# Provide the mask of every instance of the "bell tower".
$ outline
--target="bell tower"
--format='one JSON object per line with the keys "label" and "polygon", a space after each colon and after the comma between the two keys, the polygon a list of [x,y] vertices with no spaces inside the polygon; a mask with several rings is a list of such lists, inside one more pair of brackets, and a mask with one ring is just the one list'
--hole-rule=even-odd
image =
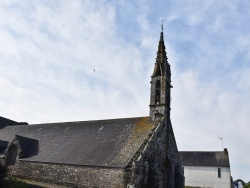
{"label": "bell tower", "polygon": [[154,69],[153,73],[151,77],[151,85],[150,108],[150,117],[151,121],[159,121],[164,116],[168,116],[169,118],[170,112],[170,104],[171,96],[170,98],[171,82],[171,74],[170,65],[168,62],[167,54],[166,54],[164,41],[163,32],[163,27],[162,25],[162,30],[160,34],[160,42],[159,40],[157,55]]}

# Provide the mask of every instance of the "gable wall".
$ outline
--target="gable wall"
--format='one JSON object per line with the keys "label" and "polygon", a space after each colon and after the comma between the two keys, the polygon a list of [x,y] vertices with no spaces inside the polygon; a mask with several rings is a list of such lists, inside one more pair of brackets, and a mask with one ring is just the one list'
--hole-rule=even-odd
{"label": "gable wall", "polygon": [[[209,188],[230,188],[231,184],[230,178],[231,178],[230,168],[228,167],[214,167],[194,166],[185,166],[184,168],[185,182],[185,186],[189,186]],[[218,168],[221,168],[221,178],[218,177]]]}
{"label": "gable wall", "polygon": [[137,156],[137,160],[135,160],[135,173],[134,178],[135,176],[134,183],[135,187],[144,187],[142,188],[151,187],[149,188],[156,187],[161,187],[161,183],[163,180],[162,176],[162,172],[163,164],[167,162],[170,166],[171,171],[170,178],[170,188],[183,188],[184,186],[183,168],[181,167],[178,155],[178,151],[170,122],[168,125],[166,120],[163,120],[160,125],[157,126],[151,138],[148,142],[141,154],[141,155]]}

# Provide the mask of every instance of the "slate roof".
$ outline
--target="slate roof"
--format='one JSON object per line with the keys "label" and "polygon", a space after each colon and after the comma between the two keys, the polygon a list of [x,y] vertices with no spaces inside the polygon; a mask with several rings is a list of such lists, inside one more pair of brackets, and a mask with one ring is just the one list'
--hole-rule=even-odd
{"label": "slate roof", "polygon": [[19,123],[14,121],[0,116],[0,129],[6,126],[7,125],[16,125]]}
{"label": "slate roof", "polygon": [[28,125],[28,123],[26,122],[18,122],[5,118],[0,116],[0,129],[1,129],[7,126],[23,125]]}
{"label": "slate roof", "polygon": [[[0,140],[0,154],[4,153],[4,152],[7,147],[9,142],[3,141]],[[1,157],[1,156],[0,155],[0,157]]]}
{"label": "slate roof", "polygon": [[179,151],[179,155],[181,163],[184,166],[200,166],[219,167],[230,167],[229,158],[228,154],[227,149],[224,149],[224,151]]}
{"label": "slate roof", "polygon": [[39,149],[39,144],[38,140],[25,137],[17,135],[16,134],[16,138],[15,139],[19,141],[19,144],[21,148],[21,151],[19,155],[19,158],[26,158],[36,155],[38,155]]}
{"label": "slate roof", "polygon": [[[0,130],[0,140],[10,143],[18,134],[18,137],[22,137],[24,146],[28,144],[28,139],[33,139],[33,144],[36,144],[35,140],[38,140],[38,152],[29,150],[29,155],[22,158],[20,160],[51,163],[83,165],[95,166],[118,167],[125,167],[129,162],[148,136],[155,125],[149,121],[149,117],[138,117],[136,118],[117,119],[107,120],[72,122],[45,124],[21,125],[6,127]],[[36,147],[32,147],[36,151]],[[28,138],[25,141],[24,137]]]}

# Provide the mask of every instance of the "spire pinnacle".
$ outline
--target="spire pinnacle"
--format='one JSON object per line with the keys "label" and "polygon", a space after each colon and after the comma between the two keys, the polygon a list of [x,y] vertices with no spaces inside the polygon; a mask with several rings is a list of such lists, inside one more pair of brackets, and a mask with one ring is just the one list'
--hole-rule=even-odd
{"label": "spire pinnacle", "polygon": [[165,49],[164,39],[163,34],[163,21],[162,19],[162,24],[161,26],[162,30],[160,34],[160,38],[158,46],[156,61],[154,71],[152,76],[157,76],[166,75],[166,71],[165,69],[167,62],[168,64],[167,59],[167,57]]}

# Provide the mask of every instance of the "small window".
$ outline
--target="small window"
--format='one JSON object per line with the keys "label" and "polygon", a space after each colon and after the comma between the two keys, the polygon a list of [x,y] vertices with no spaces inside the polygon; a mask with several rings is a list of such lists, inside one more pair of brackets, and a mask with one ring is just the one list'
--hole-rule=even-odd
{"label": "small window", "polygon": [[218,178],[221,178],[221,168],[218,168]]}
{"label": "small window", "polygon": [[160,104],[160,99],[161,91],[161,87],[160,80],[157,80],[156,85],[156,100],[155,98],[156,104]]}

